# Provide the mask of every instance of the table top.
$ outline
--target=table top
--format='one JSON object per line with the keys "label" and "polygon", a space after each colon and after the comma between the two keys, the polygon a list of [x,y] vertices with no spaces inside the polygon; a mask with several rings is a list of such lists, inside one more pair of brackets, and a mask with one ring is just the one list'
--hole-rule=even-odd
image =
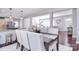
{"label": "table top", "polygon": [[52,35],[46,34],[42,34],[44,42],[45,41],[46,42],[51,42],[49,41],[54,40],[59,36],[57,35]]}
{"label": "table top", "polygon": [[57,38],[57,35],[53,35],[43,34],[43,36],[49,38],[49,39],[53,39],[53,40]]}

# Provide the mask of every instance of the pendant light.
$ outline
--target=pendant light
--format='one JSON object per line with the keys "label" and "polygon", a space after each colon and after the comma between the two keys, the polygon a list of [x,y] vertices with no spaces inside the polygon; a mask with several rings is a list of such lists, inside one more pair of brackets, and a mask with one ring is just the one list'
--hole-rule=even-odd
{"label": "pendant light", "polygon": [[21,18],[19,19],[23,20],[23,10],[21,10]]}
{"label": "pendant light", "polygon": [[23,14],[23,10],[19,11],[21,12],[21,16],[20,19],[22,23],[22,29],[24,29],[24,21]]}
{"label": "pendant light", "polygon": [[12,8],[9,8],[10,12],[10,17],[9,15],[10,21],[13,21],[12,16]]}

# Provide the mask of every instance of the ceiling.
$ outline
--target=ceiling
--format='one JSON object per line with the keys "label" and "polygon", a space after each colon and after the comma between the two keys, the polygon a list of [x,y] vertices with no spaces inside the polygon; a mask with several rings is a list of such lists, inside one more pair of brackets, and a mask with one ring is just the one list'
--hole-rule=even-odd
{"label": "ceiling", "polygon": [[[24,17],[27,17],[40,15],[52,12],[54,12],[70,9],[68,8],[12,8],[12,13],[11,13],[14,18],[18,18],[22,16]],[[10,12],[9,8],[0,8],[0,17],[9,17],[10,16]],[[22,15],[21,10],[23,10],[23,15]]]}

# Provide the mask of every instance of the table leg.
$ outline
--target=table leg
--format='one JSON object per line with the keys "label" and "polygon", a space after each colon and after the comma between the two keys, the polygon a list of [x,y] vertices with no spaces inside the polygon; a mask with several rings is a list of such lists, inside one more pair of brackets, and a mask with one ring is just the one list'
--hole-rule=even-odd
{"label": "table leg", "polygon": [[24,47],[25,46],[21,45],[21,51],[23,51]]}

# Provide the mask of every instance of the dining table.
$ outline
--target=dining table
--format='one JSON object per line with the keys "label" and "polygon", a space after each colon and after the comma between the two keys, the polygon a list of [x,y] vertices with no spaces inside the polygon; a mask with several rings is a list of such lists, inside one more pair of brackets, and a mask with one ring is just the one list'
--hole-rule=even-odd
{"label": "dining table", "polygon": [[47,50],[48,50],[50,45],[56,41],[57,41],[57,45],[56,43],[57,50],[59,50],[59,40],[58,36],[59,38],[58,34],[54,34],[44,33],[39,33],[42,34],[43,40],[44,40],[44,44]]}

